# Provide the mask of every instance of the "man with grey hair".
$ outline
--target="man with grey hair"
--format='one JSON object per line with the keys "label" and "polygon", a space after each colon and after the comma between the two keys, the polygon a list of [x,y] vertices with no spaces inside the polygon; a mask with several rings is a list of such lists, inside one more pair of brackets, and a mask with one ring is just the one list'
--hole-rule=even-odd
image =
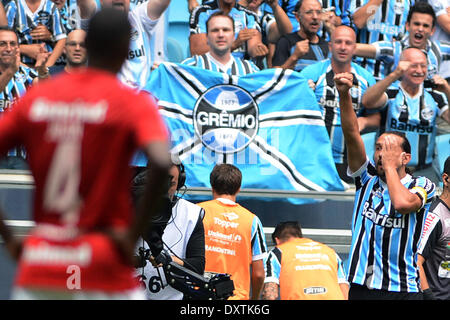
{"label": "man with grey hair", "polygon": [[327,58],[329,50],[327,42],[317,35],[321,28],[322,16],[323,15],[321,2],[317,0],[300,0],[295,7],[296,16],[300,24],[300,29],[292,33],[283,36],[277,41],[272,63],[273,67],[280,67],[286,69],[291,69],[300,72],[307,66]]}

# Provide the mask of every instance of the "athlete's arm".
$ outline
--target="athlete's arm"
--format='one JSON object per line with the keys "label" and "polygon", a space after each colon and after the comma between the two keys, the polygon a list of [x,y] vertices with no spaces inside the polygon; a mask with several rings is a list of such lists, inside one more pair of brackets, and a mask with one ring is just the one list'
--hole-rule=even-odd
{"label": "athlete's arm", "polygon": [[364,143],[360,135],[360,133],[356,115],[352,106],[352,102],[349,90],[352,86],[353,76],[351,73],[339,73],[341,74],[336,74],[334,79],[336,87],[339,93],[339,101],[341,116],[341,124],[347,149],[348,159],[348,164],[351,171],[355,172],[360,169],[362,165],[366,162],[367,157],[366,155]]}
{"label": "athlete's arm", "polygon": [[264,285],[262,293],[262,300],[277,300],[278,298],[279,286],[277,283],[273,282],[268,282],[264,284]]}
{"label": "athlete's arm", "polygon": [[423,265],[425,263],[425,259],[422,255],[418,254],[417,257],[417,264],[419,269],[419,273],[421,289],[423,291],[430,288],[429,287],[429,286]]}
{"label": "athlete's arm", "polygon": [[261,291],[264,284],[265,274],[264,266],[263,263],[263,259],[258,260],[252,261],[251,266],[251,275],[252,295],[251,300],[259,300]]}

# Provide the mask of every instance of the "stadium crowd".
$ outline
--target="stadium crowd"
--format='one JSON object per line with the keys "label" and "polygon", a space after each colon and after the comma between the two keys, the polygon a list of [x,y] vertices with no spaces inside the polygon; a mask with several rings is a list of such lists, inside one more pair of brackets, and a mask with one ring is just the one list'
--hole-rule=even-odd
{"label": "stadium crowd", "polygon": [[[342,261],[332,249],[302,237],[301,227],[294,222],[281,222],[272,236],[277,247],[269,252],[259,218],[235,202],[243,177],[235,166],[216,166],[211,173],[213,200],[196,205],[173,200],[173,215],[179,218],[191,210],[195,211],[189,221],[180,219],[173,228],[187,244],[171,257],[182,265],[193,245],[196,255],[206,257],[195,270],[216,273],[231,273],[235,283],[235,299],[396,299],[449,298],[448,242],[450,235],[448,220],[449,161],[433,166],[437,152],[443,153],[445,160],[450,154],[450,145],[436,146],[436,136],[450,133],[450,0],[414,1],[410,0],[208,0],[188,0],[182,10],[189,10],[189,44],[191,57],[179,62],[183,65],[239,76],[274,68],[289,69],[305,77],[322,111],[337,172],[342,180],[355,184],[356,192],[352,245],[348,270],[344,270]],[[132,30],[128,54],[117,76],[122,83],[139,92],[145,88],[153,71],[167,59],[164,46],[168,31],[164,29],[165,12],[171,0],[150,0],[137,3],[126,0],[3,0],[0,7],[0,112],[8,112],[32,86],[64,74],[74,73],[88,65],[85,39],[91,17],[100,11],[101,6],[119,9],[127,13]],[[27,150],[18,145],[0,163],[0,169],[26,169]],[[376,132],[374,166],[367,160],[361,135]],[[231,254],[220,251],[217,242],[240,242]],[[191,236],[202,218],[204,223],[204,239],[191,240]],[[307,272],[307,281],[294,281],[298,269]],[[150,279],[140,276],[150,289],[157,271],[152,269]],[[433,247],[446,244],[439,252],[447,264],[434,255]],[[233,224],[240,224],[230,241],[227,229]],[[438,200],[435,185],[443,184],[444,194]],[[419,239],[423,240],[420,249],[423,256],[419,267],[417,261]],[[282,257],[298,257],[299,265],[290,264]],[[440,203],[439,210],[428,216],[435,208],[432,199]],[[172,233],[166,241],[178,244]],[[393,248],[401,245],[402,258]],[[440,219],[442,223],[430,222],[428,217]],[[316,271],[315,259],[323,260]],[[184,169],[179,168],[172,176],[182,174]],[[434,269],[427,266],[428,260],[435,263]],[[104,67],[100,60],[95,60],[95,66]]]}
{"label": "stadium crowd", "polygon": [[[179,62],[229,74],[242,75],[264,69],[279,67],[300,72],[311,64],[316,66],[302,75],[308,78],[320,104],[332,145],[333,155],[341,180],[352,183],[346,172],[347,160],[341,130],[337,95],[335,86],[327,77],[321,78],[318,68],[318,62],[325,62],[333,56],[351,54],[346,59],[352,63],[352,72],[360,79],[367,79],[370,84],[384,79],[398,67],[402,51],[408,47],[415,47],[427,52],[427,73],[425,85],[432,96],[430,103],[437,106],[423,112],[425,117],[410,115],[404,124],[409,130],[390,124],[399,119],[390,112],[393,108],[370,99],[362,100],[366,85],[362,86],[354,103],[362,133],[374,132],[378,135],[388,129],[404,131],[415,140],[412,146],[415,161],[410,164],[412,170],[428,176],[434,182],[441,182],[440,173],[431,168],[435,150],[436,135],[449,133],[448,90],[440,79],[450,80],[449,10],[447,1],[358,1],[316,0],[264,1],[209,0],[201,3],[191,0],[183,10],[189,10],[189,45],[192,56]],[[6,60],[2,69],[9,68],[12,52],[19,52],[21,69],[14,68],[24,76],[15,75],[4,80],[2,87],[2,113],[33,84],[26,76],[37,77],[38,55],[46,59],[44,68],[39,75],[48,73],[52,76],[64,70],[68,62],[66,50],[72,45],[66,38],[74,29],[86,29],[88,18],[102,5],[95,0],[61,1],[4,1],[0,6],[0,25],[11,28],[17,35],[17,46],[2,46]],[[149,17],[160,18],[158,23],[143,19],[137,7],[153,10],[151,6],[141,6],[142,1],[126,2],[121,5],[135,17],[135,27],[142,36],[132,44],[126,64],[119,76],[123,83],[142,90],[148,80],[150,72],[160,63],[168,60],[165,45],[168,31],[164,25],[169,17],[162,14],[169,4],[162,1],[154,2],[155,12],[149,11]],[[232,18],[232,32],[228,35],[233,41],[224,45],[222,35],[216,35],[218,31],[208,32],[207,18],[219,10]],[[339,44],[334,47],[331,35],[336,26],[345,25],[353,29],[355,34],[346,48]],[[25,150],[13,150],[1,164],[2,168],[24,168]],[[389,101],[398,107],[403,101],[402,89],[395,93],[399,83],[397,79],[389,84]],[[226,52],[230,45],[232,63],[228,56],[220,59],[216,52]],[[439,87],[428,88],[433,78],[438,79]],[[417,100],[411,108],[417,109],[421,99]],[[426,131],[426,137],[418,138],[421,131]]]}

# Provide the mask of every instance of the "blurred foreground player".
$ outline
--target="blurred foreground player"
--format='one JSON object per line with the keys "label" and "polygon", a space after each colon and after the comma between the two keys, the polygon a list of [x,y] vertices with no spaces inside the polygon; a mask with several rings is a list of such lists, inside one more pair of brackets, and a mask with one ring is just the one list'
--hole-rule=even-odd
{"label": "blurred foreground player", "polygon": [[[7,114],[0,120],[0,152],[5,152],[18,143],[27,147],[30,168],[35,180],[34,218],[36,226],[21,247],[0,218],[0,232],[11,255],[18,260],[18,269],[12,299],[144,299],[134,276],[134,270],[131,263],[135,244],[145,224],[156,211],[159,200],[164,192],[161,181],[167,180],[170,161],[167,146],[167,132],[152,100],[147,96],[128,89],[117,80],[116,75],[128,53],[129,37],[131,30],[126,14],[117,10],[102,10],[91,20],[86,40],[89,62],[87,70],[61,76],[35,87]],[[131,172],[128,165],[134,151],[140,147],[144,149],[149,159],[148,180],[146,195],[140,204],[137,215],[133,218],[130,191]]]}

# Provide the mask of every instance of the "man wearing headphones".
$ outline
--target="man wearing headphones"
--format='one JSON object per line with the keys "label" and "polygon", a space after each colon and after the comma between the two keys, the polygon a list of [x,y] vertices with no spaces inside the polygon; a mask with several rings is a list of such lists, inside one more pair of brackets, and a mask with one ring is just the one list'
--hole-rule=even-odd
{"label": "man wearing headphones", "polygon": [[[183,188],[186,178],[184,167],[181,162],[179,165],[173,164],[169,172],[170,178],[170,183],[168,193],[168,209],[171,210],[171,214],[165,226],[162,238],[163,249],[171,258],[175,262],[194,272],[203,275],[205,264],[205,242],[203,222],[204,210],[200,207],[179,197],[177,194]],[[137,268],[136,272],[146,291],[146,295],[149,300],[179,300],[183,299],[183,293],[169,286],[165,278],[163,269],[161,265],[155,266],[154,258],[152,255],[149,260],[153,263],[146,263],[144,267]],[[138,197],[139,188],[142,184],[145,171],[136,176],[133,182],[133,187]],[[138,249],[141,253],[149,249],[149,245],[144,239],[140,239],[137,245]]]}

